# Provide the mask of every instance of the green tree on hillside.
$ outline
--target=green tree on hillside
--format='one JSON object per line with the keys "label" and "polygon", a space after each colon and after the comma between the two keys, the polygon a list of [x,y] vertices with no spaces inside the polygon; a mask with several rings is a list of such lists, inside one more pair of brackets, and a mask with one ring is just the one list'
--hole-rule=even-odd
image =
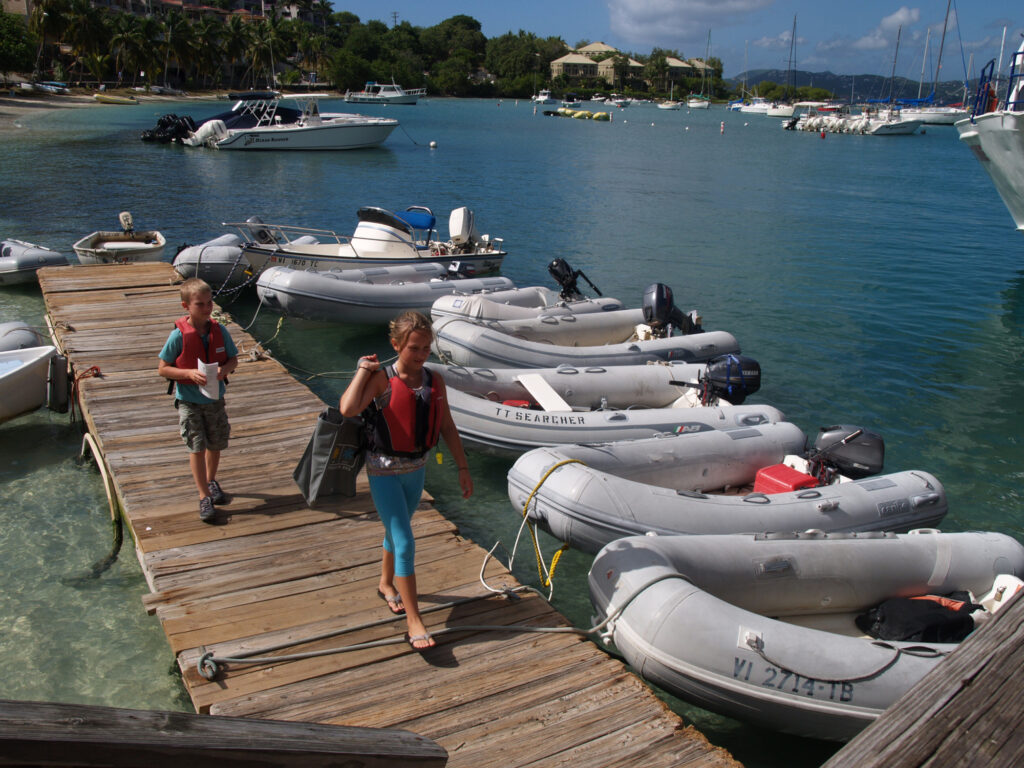
{"label": "green tree on hillside", "polygon": [[31,33],[25,20],[21,16],[0,11],[0,73],[19,72],[27,72],[32,69],[38,43]]}

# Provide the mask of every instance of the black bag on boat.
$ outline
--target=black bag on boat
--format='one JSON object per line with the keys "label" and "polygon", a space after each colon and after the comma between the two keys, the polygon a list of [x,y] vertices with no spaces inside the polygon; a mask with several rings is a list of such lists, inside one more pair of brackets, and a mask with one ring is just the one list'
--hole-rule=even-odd
{"label": "black bag on boat", "polygon": [[318,499],[338,495],[350,497],[355,495],[356,476],[362,467],[365,459],[366,439],[365,427],[362,418],[345,418],[337,408],[329,407],[318,416],[313,434],[294,472],[293,477],[308,505],[313,506]]}
{"label": "black bag on boat", "polygon": [[855,622],[859,629],[872,637],[884,640],[953,643],[962,641],[974,630],[974,623],[971,612],[982,609],[982,606],[971,603],[967,592],[955,592],[945,597],[928,596],[916,598],[892,598],[856,617]]}

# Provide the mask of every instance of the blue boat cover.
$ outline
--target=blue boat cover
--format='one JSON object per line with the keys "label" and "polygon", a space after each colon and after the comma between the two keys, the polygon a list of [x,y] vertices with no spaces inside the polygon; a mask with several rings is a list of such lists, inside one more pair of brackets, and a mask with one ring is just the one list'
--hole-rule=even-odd
{"label": "blue boat cover", "polygon": [[418,230],[429,230],[433,229],[436,223],[436,217],[425,212],[419,211],[403,211],[395,213],[395,216],[405,222],[412,228]]}

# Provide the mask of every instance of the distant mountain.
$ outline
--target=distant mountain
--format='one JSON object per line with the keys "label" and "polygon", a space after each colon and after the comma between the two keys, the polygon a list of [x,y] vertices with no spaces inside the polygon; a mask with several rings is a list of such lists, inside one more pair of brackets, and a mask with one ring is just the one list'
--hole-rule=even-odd
{"label": "distant mountain", "polygon": [[[838,99],[851,99],[851,88],[854,102],[889,98],[890,78],[876,75],[840,75],[829,72],[811,72],[795,70],[793,74],[795,87],[811,86],[830,90]],[[785,70],[775,69],[759,69],[749,71],[734,78],[724,79],[739,87],[746,80],[748,88],[752,89],[763,80],[785,85],[787,74]],[[963,98],[963,82],[950,81],[938,83],[936,103],[960,102]],[[917,99],[919,82],[896,76],[895,81],[895,98]],[[925,82],[920,94],[925,97],[931,92],[931,82]],[[968,92],[968,99],[972,98],[976,84],[972,82]]]}

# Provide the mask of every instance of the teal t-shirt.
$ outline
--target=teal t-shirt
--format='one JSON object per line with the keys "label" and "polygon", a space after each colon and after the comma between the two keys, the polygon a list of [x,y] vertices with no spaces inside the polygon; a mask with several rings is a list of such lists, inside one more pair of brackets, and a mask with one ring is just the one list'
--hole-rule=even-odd
{"label": "teal t-shirt", "polygon": [[[171,332],[159,355],[160,359],[173,366],[182,352],[183,344],[183,338],[180,330],[176,326]],[[197,385],[191,383],[175,381],[175,396],[179,400],[197,403],[207,403],[216,402],[204,396]],[[221,324],[221,332],[223,337],[226,354],[228,358],[237,356],[237,349],[226,328]],[[223,399],[225,392],[225,382],[220,380],[219,396]],[[201,335],[201,339],[208,352],[209,335]]]}

